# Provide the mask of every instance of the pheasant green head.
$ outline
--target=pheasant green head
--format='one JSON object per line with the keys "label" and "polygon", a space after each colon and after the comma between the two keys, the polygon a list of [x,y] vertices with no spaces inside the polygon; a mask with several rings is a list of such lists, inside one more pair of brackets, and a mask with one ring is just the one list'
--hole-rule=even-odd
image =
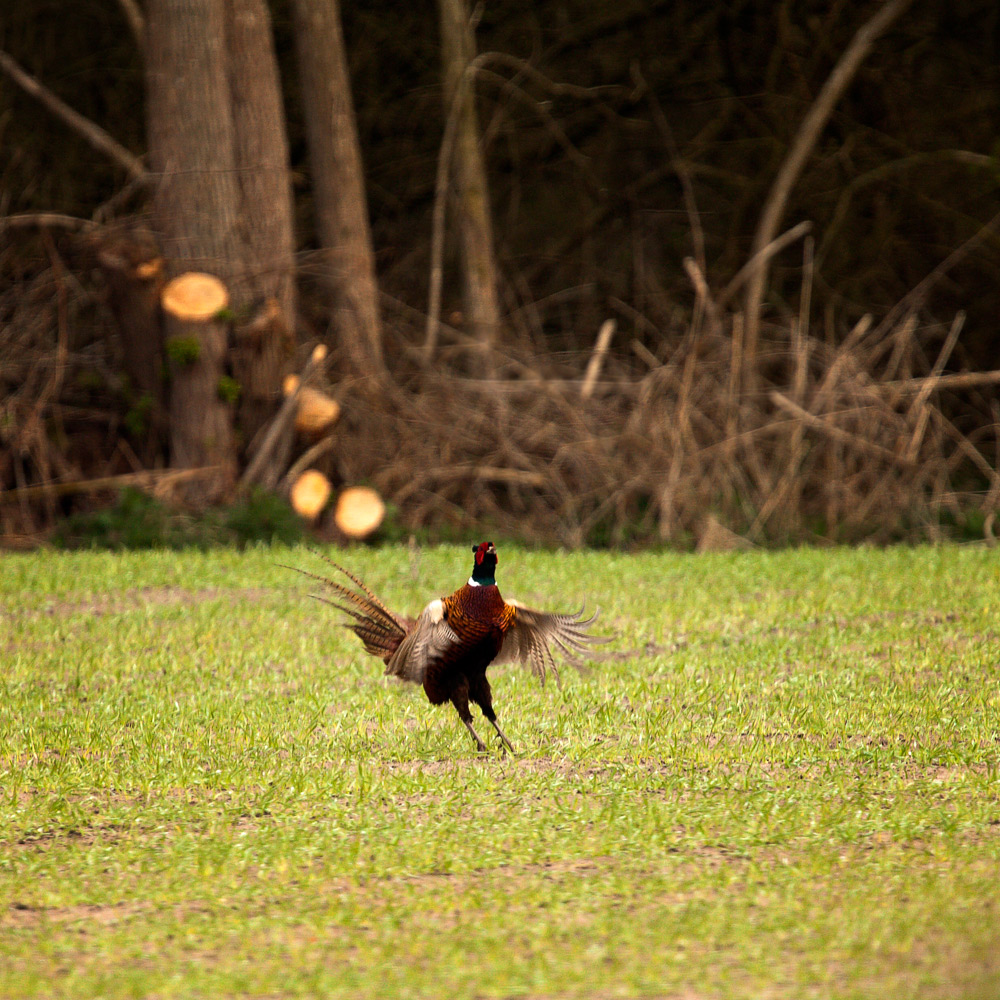
{"label": "pheasant green head", "polygon": [[498,559],[495,546],[492,542],[484,542],[476,546],[472,546],[475,558],[470,584],[484,586],[495,585],[495,568],[498,563]]}

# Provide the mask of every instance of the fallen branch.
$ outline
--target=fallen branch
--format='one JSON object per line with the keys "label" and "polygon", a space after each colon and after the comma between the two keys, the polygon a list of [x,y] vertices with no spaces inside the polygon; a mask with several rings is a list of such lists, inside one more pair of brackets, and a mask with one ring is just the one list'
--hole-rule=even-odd
{"label": "fallen branch", "polygon": [[176,484],[216,474],[223,469],[221,465],[186,469],[170,469],[150,470],[84,480],[44,483],[20,487],[0,492],[0,504],[43,498],[94,493],[134,486],[161,494]]}
{"label": "fallen branch", "polygon": [[277,484],[278,474],[265,475],[265,468],[282,434],[287,431],[297,412],[299,396],[303,387],[327,355],[326,347],[321,344],[314,348],[310,358],[293,390],[286,396],[282,405],[273,419],[261,443],[240,479],[240,488],[245,489],[258,481],[273,480],[272,485]]}
{"label": "fallen branch", "polygon": [[94,221],[64,214],[48,212],[34,212],[7,216],[0,219],[0,232],[9,229],[32,228],[47,229],[51,228],[88,231],[98,227]]}
{"label": "fallen branch", "polygon": [[282,483],[283,489],[289,489],[299,476],[317,460],[330,450],[335,442],[335,436],[331,434],[321,439],[305,451],[293,464],[283,478]]}
{"label": "fallen branch", "polygon": [[1000,370],[991,370],[984,372],[969,372],[946,375],[931,376],[876,383],[875,389],[903,393],[925,391],[930,392],[971,388],[1000,383]]}

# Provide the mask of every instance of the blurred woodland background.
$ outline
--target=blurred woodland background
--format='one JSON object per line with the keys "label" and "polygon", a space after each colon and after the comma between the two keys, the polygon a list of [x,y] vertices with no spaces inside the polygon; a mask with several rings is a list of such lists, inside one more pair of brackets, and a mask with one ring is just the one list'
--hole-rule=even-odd
{"label": "blurred woodland background", "polygon": [[9,546],[60,538],[65,523],[112,525],[107,509],[230,525],[257,516],[280,532],[270,497],[295,496],[301,520],[326,535],[366,536],[389,505],[384,532],[440,539],[484,531],[544,544],[724,546],[993,536],[1000,495],[1000,138],[1000,8],[994,0],[647,2],[580,0],[396,3],[380,0],[33,0],[6,6],[0,21],[0,537]]}

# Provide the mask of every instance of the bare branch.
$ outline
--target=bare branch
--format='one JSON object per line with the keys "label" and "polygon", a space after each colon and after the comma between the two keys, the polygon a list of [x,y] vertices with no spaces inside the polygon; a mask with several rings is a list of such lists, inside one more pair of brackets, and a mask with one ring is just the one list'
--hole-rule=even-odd
{"label": "bare branch", "polygon": [[47,229],[51,228],[88,231],[98,225],[94,221],[64,214],[48,212],[35,212],[18,214],[0,218],[0,233],[6,229],[35,228]]}
{"label": "bare branch", "polygon": [[145,54],[145,18],[136,0],[119,0],[119,2],[138,48],[141,53]]}
{"label": "bare branch", "polygon": [[[457,130],[461,88],[456,88],[447,119],[438,158],[435,186],[435,197],[432,218],[431,263],[423,358],[427,364],[432,360],[438,339],[441,293],[443,278],[443,258],[448,179]],[[475,59],[465,72],[474,71]]]}
{"label": "bare branch", "polygon": [[837,440],[851,445],[858,450],[879,457],[893,465],[913,465],[912,460],[882,446],[846,431],[830,422],[803,409],[786,396],[776,390],[772,390],[768,396],[774,404],[787,411],[807,425]]}
{"label": "bare branch", "polygon": [[717,304],[718,308],[723,308],[747,280],[766,273],[768,264],[771,258],[793,242],[809,233],[813,224],[807,220],[799,223],[761,248],[750,258],[730,281],[720,295]]}
{"label": "bare branch", "polygon": [[877,341],[881,335],[899,321],[900,317],[920,307],[932,287],[945,276],[972,251],[978,248],[985,238],[1000,229],[1000,213],[997,213],[971,237],[953,251],[936,267],[904,296],[889,312],[870,334],[870,340]]}
{"label": "bare branch", "polygon": [[602,324],[597,337],[591,358],[588,364],[580,391],[581,399],[588,399],[592,394],[610,344],[611,339],[617,326],[615,319],[608,319]]}
{"label": "bare branch", "polygon": [[4,51],[0,50],[0,69],[27,93],[36,99],[91,145],[117,163],[133,178],[147,178],[147,173],[141,161],[104,130],[71,108],[43,84],[28,73]]}
{"label": "bare branch", "polygon": [[[908,6],[913,0],[887,0],[871,18],[859,29],[838,61],[803,121],[765,201],[753,243],[754,255],[772,243],[778,231],[790,193],[836,104],[851,81],[876,40]],[[746,352],[751,362],[756,353],[761,307],[769,268],[764,266],[754,270],[747,290],[746,305]]]}
{"label": "bare branch", "polygon": [[301,391],[308,381],[324,362],[327,352],[324,345],[316,345],[293,390],[287,395],[267,430],[257,450],[244,471],[240,481],[240,488],[245,489],[259,481],[266,483],[269,477],[272,481],[271,486],[277,481],[277,473],[268,466],[275,448],[283,433],[292,423]]}
{"label": "bare branch", "polygon": [[0,505],[43,497],[67,496],[115,490],[131,486],[159,495],[175,485],[217,473],[221,467],[210,466],[186,469],[153,469],[86,480],[50,482],[30,485],[0,492]]}
{"label": "bare branch", "polygon": [[665,141],[670,158],[670,164],[676,173],[681,185],[692,238],[695,260],[702,275],[707,275],[704,233],[701,223],[694,194],[690,171],[686,162],[682,159],[672,130],[655,93],[648,87],[636,61],[632,66],[632,74],[639,86],[645,89],[655,123]]}

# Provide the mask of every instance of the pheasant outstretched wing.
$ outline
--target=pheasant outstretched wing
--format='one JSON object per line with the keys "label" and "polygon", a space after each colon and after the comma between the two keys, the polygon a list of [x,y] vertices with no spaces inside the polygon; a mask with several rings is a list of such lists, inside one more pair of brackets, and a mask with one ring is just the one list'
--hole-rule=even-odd
{"label": "pheasant outstretched wing", "polygon": [[423,683],[429,665],[440,660],[461,643],[460,637],[446,620],[443,600],[437,599],[427,605],[388,661],[386,669],[387,673],[415,683]]}
{"label": "pheasant outstretched wing", "polygon": [[594,636],[587,631],[597,618],[597,610],[588,618],[583,618],[584,608],[575,613],[563,614],[542,612],[527,607],[517,600],[507,599],[506,603],[514,608],[513,620],[505,632],[502,648],[494,663],[516,662],[527,663],[543,684],[548,670],[552,670],[558,680],[559,674],[550,646],[555,645],[571,662],[578,661],[591,645],[608,641],[608,637]]}

